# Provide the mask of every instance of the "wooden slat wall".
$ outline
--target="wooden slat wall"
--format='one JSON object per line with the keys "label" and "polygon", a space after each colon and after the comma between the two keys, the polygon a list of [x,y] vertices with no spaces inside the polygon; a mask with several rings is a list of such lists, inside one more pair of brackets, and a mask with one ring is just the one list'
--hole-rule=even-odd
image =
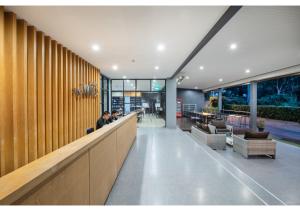
{"label": "wooden slat wall", "polygon": [[0,7],[0,110],[1,114],[0,125],[0,176],[4,175],[77,139],[85,135],[87,127],[95,127],[96,120],[99,118],[100,100],[99,95],[95,97],[87,96],[75,96],[72,91],[73,89],[89,83],[96,83],[99,87],[100,74],[100,70],[90,64],[68,49],[40,31],[37,31],[35,27],[28,25],[26,21],[17,19],[15,14],[10,12],[5,12],[3,7]]}
{"label": "wooden slat wall", "polygon": [[[52,130],[53,123],[52,116],[52,65],[51,67],[52,63],[51,55],[52,57],[51,48],[52,48],[51,43],[51,38],[47,36],[46,38],[45,36],[45,104],[46,124],[46,154],[52,152],[52,143],[53,145],[52,138],[53,135]],[[49,78],[51,80],[46,80]]]}
{"label": "wooden slat wall", "polygon": [[[5,72],[4,69],[4,46],[1,44],[0,47],[0,99],[4,99],[5,95],[5,88],[3,82]],[[1,167],[2,165],[2,146],[4,138],[3,135],[3,125],[4,127],[3,115],[2,118],[0,120],[0,176],[3,168]],[[4,43],[4,8],[0,6],[0,43],[3,43]],[[0,113],[3,114],[5,112],[3,103],[6,103],[2,100],[0,100]]]}
{"label": "wooden slat wall", "polygon": [[59,118],[58,113],[58,69],[57,50],[57,42],[53,40],[51,42],[51,51],[52,57],[51,55],[52,65],[52,112],[52,149],[54,150],[58,149],[59,144],[59,126],[58,122]]}
{"label": "wooden slat wall", "polygon": [[28,163],[28,137],[27,104],[27,23],[23,20],[18,20],[17,23],[17,67],[14,73],[14,81],[16,82],[14,85],[15,91],[13,95],[14,97],[14,105],[15,107],[14,118],[19,120],[14,122],[15,148],[15,158],[14,156],[15,169]]}
{"label": "wooden slat wall", "polygon": [[58,55],[58,114],[59,118],[58,122],[59,132],[58,131],[59,137],[59,147],[62,147],[64,144],[64,114],[63,110],[64,106],[64,90],[63,73],[63,50],[62,45],[59,44],[57,47]]}
{"label": "wooden slat wall", "polygon": [[33,26],[29,26],[27,30],[27,63],[28,79],[27,83],[28,91],[27,105],[28,107],[28,161],[30,162],[36,159],[37,159],[37,82],[36,59],[36,30]]}

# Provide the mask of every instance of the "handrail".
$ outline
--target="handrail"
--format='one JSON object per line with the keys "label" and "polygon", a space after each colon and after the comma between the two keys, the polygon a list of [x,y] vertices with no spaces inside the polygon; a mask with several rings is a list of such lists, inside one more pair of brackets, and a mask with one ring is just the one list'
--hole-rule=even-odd
{"label": "handrail", "polygon": [[130,119],[136,117],[136,113],[133,112],[108,125],[106,125],[102,128],[96,131],[78,139],[77,140],[62,147],[57,150],[50,153],[0,178],[0,204],[10,204],[16,201],[43,182],[65,167],[73,161],[91,148],[124,124]]}

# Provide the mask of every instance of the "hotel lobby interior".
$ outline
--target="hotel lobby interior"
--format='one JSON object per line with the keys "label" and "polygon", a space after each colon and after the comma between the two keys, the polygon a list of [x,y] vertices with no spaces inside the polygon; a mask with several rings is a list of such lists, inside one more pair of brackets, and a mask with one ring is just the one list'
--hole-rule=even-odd
{"label": "hotel lobby interior", "polygon": [[26,6],[12,5],[8,2],[0,7],[0,205],[300,205],[300,6],[208,5],[105,5]]}

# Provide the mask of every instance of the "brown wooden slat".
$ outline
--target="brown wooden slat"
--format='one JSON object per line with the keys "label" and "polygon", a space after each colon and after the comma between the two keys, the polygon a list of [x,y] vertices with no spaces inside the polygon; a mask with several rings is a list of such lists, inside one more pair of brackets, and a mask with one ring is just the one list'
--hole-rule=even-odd
{"label": "brown wooden slat", "polygon": [[57,42],[53,40],[51,42],[51,47],[52,47],[51,51],[52,57],[51,55],[52,65],[52,130],[52,139],[53,137],[52,144],[52,149],[54,150],[58,149],[59,144],[58,139],[59,141],[58,118],[59,120],[58,113],[58,68],[57,49]]}
{"label": "brown wooden slat", "polygon": [[[81,94],[80,99],[81,109],[80,114],[81,118],[80,125],[80,130],[81,136],[84,136],[84,98]],[[80,86],[82,87],[84,83],[84,61],[80,58]]]}
{"label": "brown wooden slat", "polygon": [[59,142],[59,148],[63,146],[64,144],[64,80],[63,61],[63,48],[61,44],[58,44],[57,48],[58,56],[58,120]]}
{"label": "brown wooden slat", "polygon": [[[4,45],[1,43],[4,43],[4,10],[3,6],[0,6],[0,44],[1,42],[0,49],[0,99],[4,99],[5,87],[2,85],[4,85],[2,81],[5,78],[3,77],[4,71]],[[2,155],[1,157],[2,151],[2,140],[4,140],[3,137],[3,133],[2,131],[5,123],[3,118],[1,118],[0,121],[0,176],[1,178],[2,167],[1,169],[2,159]],[[0,113],[4,113],[4,110],[1,110],[5,107],[2,105],[3,101],[0,101]]]}
{"label": "brown wooden slat", "polygon": [[[91,111],[90,107],[91,103],[90,104],[91,100],[91,98],[89,95],[87,98],[87,128],[91,127],[90,126]],[[87,84],[91,83],[90,82],[90,77],[91,73],[90,69],[90,65],[91,64],[87,63]]]}
{"label": "brown wooden slat", "polygon": [[51,55],[52,57],[51,48],[51,39],[48,35],[45,38],[45,105],[46,125],[46,154],[52,152],[52,145],[53,141],[52,126],[52,77],[52,64]]}
{"label": "brown wooden slat", "polygon": [[14,153],[13,118],[13,74],[16,70],[16,16],[12,13],[4,13],[4,67],[1,71],[1,86],[3,86],[3,93],[1,93],[1,106],[2,114],[1,118],[4,122],[2,123],[1,132],[1,175],[3,175],[14,170]]}
{"label": "brown wooden slat", "polygon": [[[85,132],[86,134],[86,130],[88,127],[88,119],[89,115],[88,110],[88,98],[86,95],[85,100],[85,126],[84,130],[85,128]],[[88,64],[85,60],[85,85],[89,84],[88,83]]]}
{"label": "brown wooden slat", "polygon": [[37,159],[37,80],[36,55],[37,57],[36,50],[37,52],[36,43],[36,29],[32,26],[28,26],[27,31],[27,62],[28,78],[27,82],[28,90],[28,99],[27,103],[28,107],[28,161],[30,162],[36,159]]}
{"label": "brown wooden slat", "polygon": [[14,120],[14,125],[15,147],[15,169],[28,163],[28,132],[27,109],[27,23],[23,20],[18,20],[17,23],[17,67],[14,73],[14,86],[15,90],[13,98],[14,102],[13,103],[15,107]]}
{"label": "brown wooden slat", "polygon": [[[78,95],[76,98],[76,117],[77,115],[76,121],[77,119],[76,128],[76,138],[77,140],[80,136],[80,99]],[[78,56],[76,56],[76,88],[79,88],[79,83],[80,75],[79,77],[80,69],[80,61]]]}
{"label": "brown wooden slat", "polygon": [[73,81],[72,82],[73,77],[72,62],[71,51],[68,50],[67,53],[67,63],[68,81],[68,87],[67,91],[68,99],[68,136],[68,143],[70,143],[74,140],[73,137],[73,109],[72,96],[72,92],[71,92]]}
{"label": "brown wooden slat", "polygon": [[37,96],[38,120],[38,157],[42,157],[45,153],[45,57],[44,59],[45,53],[45,49],[44,36],[43,32],[38,31],[37,34],[37,88],[38,86],[37,92]]}
{"label": "brown wooden slat", "polygon": [[76,58],[74,53],[71,54],[72,66],[72,72],[73,76],[72,85],[70,92],[72,100],[72,115],[73,119],[72,128],[73,136],[72,134],[73,140],[74,142],[77,138],[76,134],[77,130],[76,126],[77,124],[77,110],[76,97],[77,96],[73,95],[72,90],[74,88],[76,88],[77,69],[76,64]]}
{"label": "brown wooden slat", "polygon": [[69,103],[68,92],[69,87],[68,84],[68,70],[67,65],[68,65],[67,61],[68,55],[67,57],[68,51],[64,46],[63,48],[63,65],[64,81],[63,79],[64,92],[63,90],[64,94],[63,112],[64,118],[64,145],[68,144],[69,138],[68,134],[69,130],[68,123],[68,105],[69,107],[68,101]]}

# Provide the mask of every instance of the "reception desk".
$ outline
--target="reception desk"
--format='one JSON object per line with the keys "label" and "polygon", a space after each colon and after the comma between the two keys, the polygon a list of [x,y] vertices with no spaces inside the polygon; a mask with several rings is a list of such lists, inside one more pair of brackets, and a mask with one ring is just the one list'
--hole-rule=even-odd
{"label": "reception desk", "polygon": [[136,137],[137,121],[137,117],[136,113],[132,113],[106,126],[67,145],[0,178],[0,204],[24,204],[28,205],[41,204],[45,205],[104,204],[112,187],[122,165]]}

